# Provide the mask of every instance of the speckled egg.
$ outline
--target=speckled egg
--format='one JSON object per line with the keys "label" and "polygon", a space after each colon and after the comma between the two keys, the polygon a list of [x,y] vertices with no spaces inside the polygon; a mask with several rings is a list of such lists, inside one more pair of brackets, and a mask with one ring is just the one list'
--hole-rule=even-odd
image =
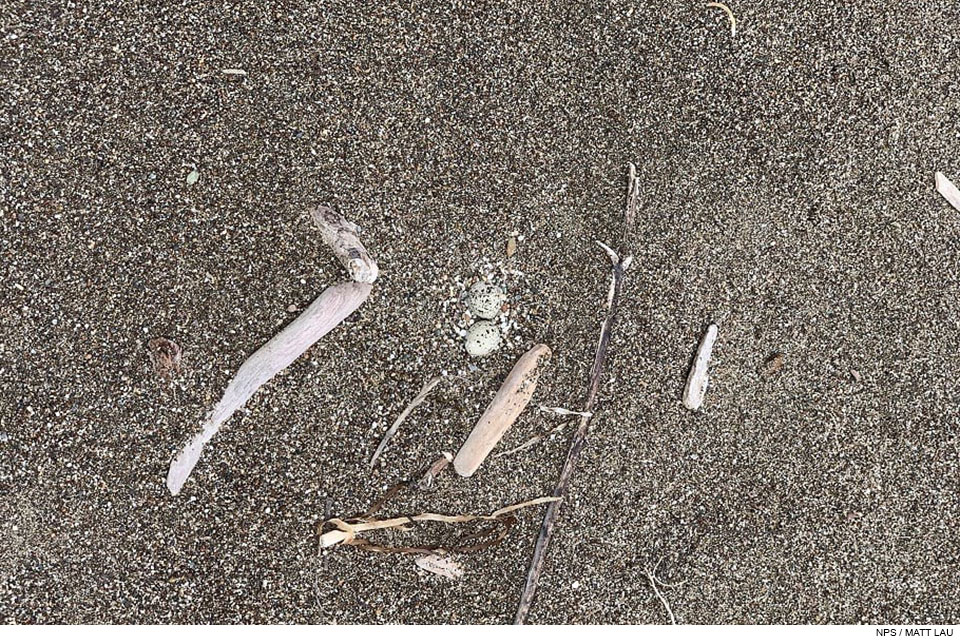
{"label": "speckled egg", "polygon": [[485,320],[481,320],[470,326],[465,335],[465,348],[469,355],[476,357],[481,357],[487,355],[499,347],[501,340],[501,333],[499,328],[495,323]]}
{"label": "speckled egg", "polygon": [[485,282],[478,282],[470,288],[468,299],[468,307],[472,315],[476,317],[488,320],[495,318],[500,312],[503,305],[506,299],[504,292],[498,286]]}

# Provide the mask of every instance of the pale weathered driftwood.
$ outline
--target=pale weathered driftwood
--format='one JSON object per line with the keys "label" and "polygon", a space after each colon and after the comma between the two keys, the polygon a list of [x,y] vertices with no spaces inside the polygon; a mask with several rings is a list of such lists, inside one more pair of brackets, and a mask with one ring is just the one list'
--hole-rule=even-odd
{"label": "pale weathered driftwood", "polygon": [[253,395],[258,388],[291,363],[312,345],[358,308],[367,299],[372,287],[369,283],[347,282],[327,288],[306,310],[243,363],[225,391],[223,397],[208,416],[201,431],[190,440],[171,464],[167,478],[167,487],[173,495],[177,495],[199,459],[204,445],[213,438],[223,423]]}
{"label": "pale weathered driftwood", "polygon": [[960,212],[960,191],[942,172],[936,172],[936,187],[939,193],[956,209]]}
{"label": "pale weathered driftwood", "polygon": [[696,411],[702,406],[709,380],[708,367],[714,343],[717,337],[718,331],[717,325],[711,324],[701,340],[695,360],[689,373],[683,396],[683,403],[688,409]]}
{"label": "pale weathered driftwood", "polygon": [[426,571],[453,580],[457,580],[463,577],[464,573],[463,566],[448,556],[436,554],[429,554],[416,557],[415,562],[416,566]]}
{"label": "pale weathered driftwood", "polygon": [[358,282],[373,283],[378,275],[378,267],[357,236],[357,227],[329,207],[321,205],[311,210],[310,214],[319,226],[323,240],[331,249],[350,275],[352,279]]}
{"label": "pale weathered driftwood", "polygon": [[534,393],[543,362],[551,356],[551,349],[547,346],[539,343],[520,358],[503,383],[492,401],[473,429],[454,460],[454,467],[459,476],[468,477],[473,474],[527,405]]}

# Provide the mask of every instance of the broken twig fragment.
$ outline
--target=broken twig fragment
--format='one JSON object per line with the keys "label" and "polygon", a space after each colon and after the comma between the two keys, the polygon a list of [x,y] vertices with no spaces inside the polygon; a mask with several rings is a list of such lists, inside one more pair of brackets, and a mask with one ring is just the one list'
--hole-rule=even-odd
{"label": "broken twig fragment", "polygon": [[265,383],[295,360],[312,345],[338,325],[367,299],[372,287],[367,283],[349,282],[329,287],[300,315],[244,362],[225,390],[223,397],[210,413],[201,431],[190,440],[171,464],[167,478],[167,487],[173,495],[177,495],[198,461],[204,445],[214,437],[222,425]]}
{"label": "broken twig fragment", "polygon": [[705,6],[710,7],[718,8],[725,12],[731,25],[731,35],[736,37],[737,22],[732,10],[725,4],[721,2],[708,2]]}
{"label": "broken twig fragment", "polygon": [[550,413],[562,416],[570,416],[591,417],[593,413],[566,409],[561,407],[547,407],[544,405],[540,405],[539,410],[544,413]]}
{"label": "broken twig fragment", "polygon": [[936,181],[936,189],[954,208],[960,211],[960,190],[942,173],[938,171],[935,175]]}
{"label": "broken twig fragment", "polygon": [[436,376],[425,383],[418,394],[407,406],[401,413],[384,435],[373,455],[370,462],[371,467],[373,466],[390,441],[395,435],[401,425],[415,408],[419,406],[439,383],[442,379]]}
{"label": "broken twig fragment", "polygon": [[328,206],[318,206],[309,212],[320,228],[322,239],[331,249],[350,275],[352,279],[358,282],[373,283],[378,276],[378,267],[357,236],[358,228]]}
{"label": "broken twig fragment", "polygon": [[432,488],[435,479],[453,460],[453,455],[448,452],[442,452],[441,457],[436,460],[426,471],[421,477],[418,482],[418,488],[425,490]]}
{"label": "broken twig fragment", "polygon": [[546,432],[532,437],[522,444],[512,449],[506,451],[500,452],[493,457],[495,458],[506,457],[527,449],[535,445],[556,433],[561,431],[573,422],[565,422],[559,424],[552,429]]}
{"label": "broken twig fragment", "polygon": [[689,409],[696,411],[702,406],[708,384],[708,368],[713,346],[718,334],[718,328],[716,324],[711,324],[701,340],[695,360],[689,373],[683,396],[683,405]]}
{"label": "broken twig fragment", "polygon": [[547,346],[539,343],[520,358],[503,383],[492,401],[473,429],[454,460],[454,467],[458,474],[464,477],[471,477],[530,401],[535,390],[543,363],[551,356],[551,349]]}

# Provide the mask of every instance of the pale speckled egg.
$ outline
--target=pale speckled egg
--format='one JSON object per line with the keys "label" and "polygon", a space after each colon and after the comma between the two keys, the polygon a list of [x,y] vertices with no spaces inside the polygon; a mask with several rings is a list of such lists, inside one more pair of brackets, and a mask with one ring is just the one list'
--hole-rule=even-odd
{"label": "pale speckled egg", "polygon": [[481,357],[487,355],[498,348],[500,344],[502,336],[499,328],[495,323],[485,320],[481,320],[470,326],[465,335],[465,348],[469,355],[476,357]]}
{"label": "pale speckled egg", "polygon": [[468,299],[468,307],[472,315],[476,317],[488,320],[495,318],[500,312],[503,305],[506,299],[504,292],[498,286],[485,282],[478,282],[470,288]]}

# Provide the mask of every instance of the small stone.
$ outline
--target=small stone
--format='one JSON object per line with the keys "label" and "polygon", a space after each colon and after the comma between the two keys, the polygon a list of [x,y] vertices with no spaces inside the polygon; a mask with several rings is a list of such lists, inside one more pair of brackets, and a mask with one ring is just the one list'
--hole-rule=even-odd
{"label": "small stone", "polygon": [[295,304],[290,304],[287,308],[287,312],[290,313],[294,313],[298,311],[299,310],[297,305]]}
{"label": "small stone", "polygon": [[517,239],[514,237],[510,237],[507,242],[506,251],[506,256],[508,259],[513,256],[517,249]]}
{"label": "small stone", "polygon": [[469,355],[476,357],[481,357],[487,355],[498,348],[502,338],[500,330],[498,326],[492,322],[486,321],[478,321],[471,326],[467,331],[465,337],[465,348]]}
{"label": "small stone", "polygon": [[186,181],[188,185],[194,185],[199,179],[199,172],[194,168],[187,176]]}
{"label": "small stone", "polygon": [[470,290],[468,300],[468,307],[471,313],[476,317],[487,320],[495,318],[500,312],[502,306],[506,301],[506,297],[503,291],[495,285],[484,282],[477,282]]}

